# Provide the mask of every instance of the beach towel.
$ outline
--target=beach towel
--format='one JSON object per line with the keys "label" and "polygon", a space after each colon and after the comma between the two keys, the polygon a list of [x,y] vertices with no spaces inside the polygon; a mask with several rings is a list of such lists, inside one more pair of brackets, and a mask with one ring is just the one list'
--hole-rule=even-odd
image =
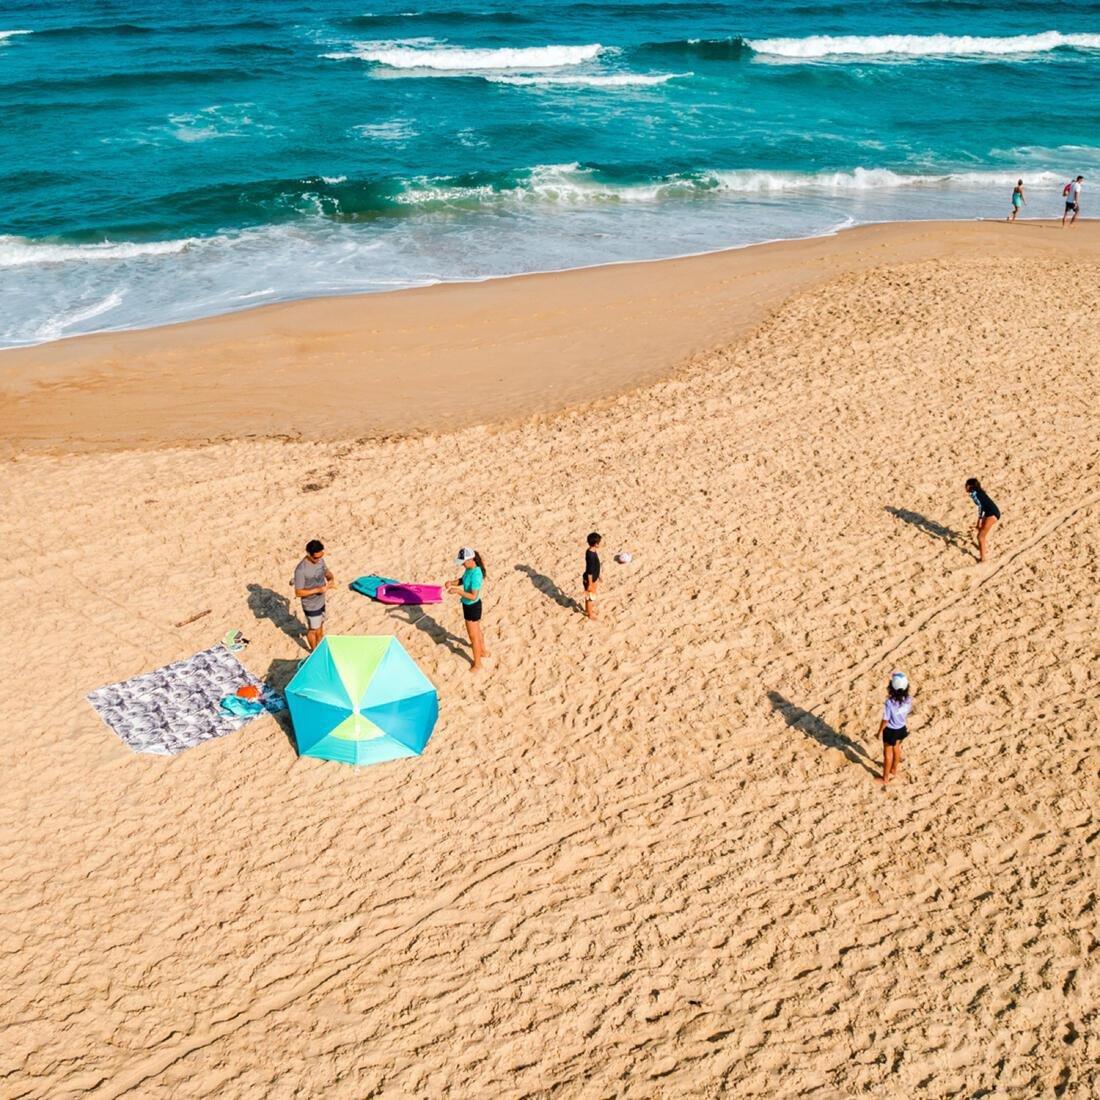
{"label": "beach towel", "polygon": [[86,698],[104,721],[133,751],[163,755],[174,755],[196,745],[238,730],[256,715],[234,715],[220,705],[221,698],[234,694],[244,683],[257,686],[265,703],[263,711],[282,708],[283,700],[274,693],[266,690],[262,682],[247,671],[224,645],[219,644],[183,660],[91,692]]}
{"label": "beach towel", "polygon": [[377,592],[380,586],[399,584],[398,580],[374,575],[364,575],[351,582],[349,588],[373,599],[377,599]]}
{"label": "beach towel", "polygon": [[224,696],[220,701],[220,706],[230,714],[244,718],[250,718],[257,717],[264,712],[265,708],[259,700],[244,699],[235,694]]}

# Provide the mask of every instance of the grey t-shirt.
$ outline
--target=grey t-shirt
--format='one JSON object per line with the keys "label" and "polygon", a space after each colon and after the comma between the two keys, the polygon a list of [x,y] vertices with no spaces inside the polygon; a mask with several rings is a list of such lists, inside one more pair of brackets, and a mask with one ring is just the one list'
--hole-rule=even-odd
{"label": "grey t-shirt", "polygon": [[[292,582],[295,590],[322,587],[327,583],[326,575],[326,566],[324,558],[315,563],[311,561],[306,557],[299,562],[295,569]],[[322,609],[325,605],[325,593],[302,597],[302,608],[307,611],[314,611]]]}

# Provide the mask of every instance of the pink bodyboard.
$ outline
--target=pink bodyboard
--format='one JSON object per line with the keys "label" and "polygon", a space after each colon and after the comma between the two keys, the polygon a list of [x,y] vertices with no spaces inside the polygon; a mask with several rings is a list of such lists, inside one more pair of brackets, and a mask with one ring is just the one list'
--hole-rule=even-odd
{"label": "pink bodyboard", "polygon": [[416,605],[443,602],[443,590],[441,586],[435,585],[413,584],[392,584],[380,586],[377,591],[376,598],[379,602],[400,605]]}

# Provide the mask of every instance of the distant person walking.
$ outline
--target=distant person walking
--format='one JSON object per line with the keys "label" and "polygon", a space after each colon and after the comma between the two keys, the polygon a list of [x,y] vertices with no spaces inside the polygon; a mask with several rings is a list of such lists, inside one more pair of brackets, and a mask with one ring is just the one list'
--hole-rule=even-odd
{"label": "distant person walking", "polygon": [[326,592],[334,586],[334,577],[327,567],[324,557],[324,547],[320,540],[313,539],[306,545],[306,555],[296,566],[292,582],[296,597],[300,598],[307,628],[306,645],[309,652],[313,652],[324,636],[324,626],[326,615]]}
{"label": "distant person walking", "polygon": [[482,591],[486,575],[485,565],[479,553],[472,548],[464,547],[459,550],[455,563],[463,571],[458,578],[445,584],[447,591],[460,597],[464,620],[472,649],[473,657],[471,672],[481,669],[482,659],[490,656],[484,645],[482,626]]}
{"label": "distant person walking", "polygon": [[1081,193],[1084,181],[1084,175],[1078,175],[1076,179],[1066,184],[1063,190],[1063,196],[1065,200],[1065,205],[1062,220],[1062,227],[1066,226],[1068,217],[1070,225],[1074,224],[1078,217],[1080,210]]}
{"label": "distant person walking", "polygon": [[596,609],[596,599],[601,570],[601,564],[598,551],[603,539],[598,532],[592,532],[587,537],[587,548],[585,554],[585,566],[582,578],[582,585],[584,592],[584,609],[586,617],[590,620],[594,620],[598,617]]}
{"label": "distant person walking", "polygon": [[979,562],[985,562],[987,555],[987,541],[989,533],[993,527],[1001,518],[1001,514],[997,505],[982,488],[977,478],[970,477],[965,481],[965,489],[977,507],[978,513],[976,528],[976,533],[979,550]]}
{"label": "distant person walking", "polygon": [[890,678],[879,731],[883,744],[883,772],[880,781],[885,786],[897,774],[902,758],[902,742],[908,735],[907,720],[912,710],[912,700],[907,676],[903,672],[895,671]]}
{"label": "distant person walking", "polygon": [[1013,191],[1011,201],[1012,207],[1011,212],[1007,219],[1010,223],[1015,221],[1022,205],[1026,205],[1022,179],[1018,179],[1017,183]]}

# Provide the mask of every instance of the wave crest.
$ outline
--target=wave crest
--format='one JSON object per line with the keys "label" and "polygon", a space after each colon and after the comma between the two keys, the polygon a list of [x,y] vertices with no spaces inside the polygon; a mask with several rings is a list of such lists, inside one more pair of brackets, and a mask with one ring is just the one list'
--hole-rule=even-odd
{"label": "wave crest", "polygon": [[709,61],[736,61],[752,54],[752,49],[745,39],[735,36],[722,39],[686,39],[645,43],[637,48],[634,52],[642,56],[651,54],[680,57]]}
{"label": "wave crest", "polygon": [[674,79],[690,77],[692,73],[643,74],[639,73],[586,74],[545,75],[537,76],[503,75],[492,75],[485,77],[489,82],[515,86],[563,87],[593,87],[597,88],[639,86],[656,86]]}
{"label": "wave crest", "polygon": [[383,43],[358,43],[348,52],[324,55],[334,59],[356,58],[389,68],[406,71],[423,69],[456,72],[515,70],[535,71],[578,65],[594,59],[602,52],[603,46],[599,44],[480,49],[450,46]]}
{"label": "wave crest", "polygon": [[1100,34],[1064,34],[1054,31],[1035,34],[997,37],[930,35],[840,36],[820,35],[801,38],[747,39],[747,44],[759,55],[809,60],[833,57],[918,56],[998,56],[1049,52],[1058,49],[1100,49]]}
{"label": "wave crest", "polygon": [[142,242],[106,242],[86,244],[70,244],[36,240],[15,236],[0,236],[0,269],[30,265],[91,261],[116,261],[184,252],[196,242],[194,238],[164,241]]}

